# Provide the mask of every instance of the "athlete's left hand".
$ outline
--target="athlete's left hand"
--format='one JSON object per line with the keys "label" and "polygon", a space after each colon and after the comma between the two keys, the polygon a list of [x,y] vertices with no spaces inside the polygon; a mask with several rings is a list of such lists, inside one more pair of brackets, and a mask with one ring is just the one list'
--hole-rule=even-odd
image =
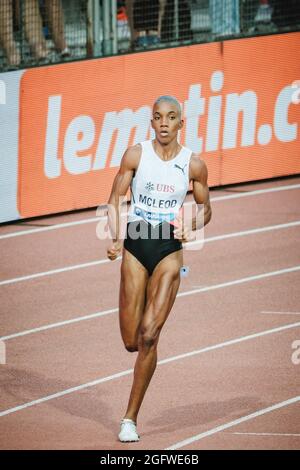
{"label": "athlete's left hand", "polygon": [[192,231],[189,228],[184,222],[181,216],[177,216],[176,218],[174,233],[174,237],[184,243],[188,242],[193,240],[194,238]]}
{"label": "athlete's left hand", "polygon": [[110,247],[107,248],[107,255],[110,260],[113,261],[119,256],[120,256],[122,249],[122,242],[120,241],[113,241],[113,242]]}

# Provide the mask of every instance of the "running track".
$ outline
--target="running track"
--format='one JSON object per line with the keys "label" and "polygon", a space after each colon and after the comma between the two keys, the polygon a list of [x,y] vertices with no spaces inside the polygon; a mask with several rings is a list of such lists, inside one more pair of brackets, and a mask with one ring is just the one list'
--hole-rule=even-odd
{"label": "running track", "polygon": [[1,366],[0,448],[6,449],[300,449],[300,362],[300,354],[292,347],[295,341],[300,341],[300,176],[261,183],[243,185],[211,191],[213,219],[205,231],[205,245],[201,251],[185,251],[185,264],[190,267],[190,275],[182,280],[178,297],[161,334],[158,355],[159,363],[143,403],[138,422],[141,439],[139,443],[123,444],[118,442],[119,422],[125,411],[132,381],[132,371],[136,355],[127,352],[121,342],[117,312],[120,261],[108,262],[105,256],[105,243],[96,239],[96,210],[83,211],[0,227],[1,267],[0,287],[1,303],[1,337],[6,346],[6,364]]}

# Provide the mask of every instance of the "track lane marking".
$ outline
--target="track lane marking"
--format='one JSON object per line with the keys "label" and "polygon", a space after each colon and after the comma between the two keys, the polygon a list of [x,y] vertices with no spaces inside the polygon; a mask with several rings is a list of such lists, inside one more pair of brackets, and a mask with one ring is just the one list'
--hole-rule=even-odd
{"label": "track lane marking", "polygon": [[[108,258],[104,258],[106,259],[97,260],[80,264],[73,265],[65,267],[27,275],[0,281],[0,287],[2,286],[30,280],[52,275],[58,274],[74,270],[92,267],[103,264],[112,263]],[[259,228],[251,229],[244,231],[235,232],[207,238],[202,241],[189,242],[187,245],[193,245],[201,243],[202,244],[234,238],[268,232],[275,230],[287,229],[300,226],[300,221],[299,221],[288,222],[290,223],[278,224]],[[115,261],[118,261],[122,259],[120,255]]]}
{"label": "track lane marking", "polygon": [[233,432],[227,434],[236,435],[240,435],[259,436],[288,436],[288,437],[292,436],[296,437],[300,437],[300,434],[292,433],[268,433],[260,432],[262,433],[246,432]]}
{"label": "track lane marking", "polygon": [[[10,238],[26,235],[30,235],[43,232],[79,225],[98,222],[107,218],[103,216],[101,217],[94,217],[82,220],[57,224],[50,226],[16,232],[0,235],[0,240]],[[238,199],[244,197],[251,197],[256,195],[281,191],[293,190],[300,189],[300,184],[294,184],[292,185],[288,185],[251,191],[243,193],[234,194],[227,196],[222,196],[212,197],[211,200],[213,202],[222,201],[226,202],[227,200]],[[194,202],[192,201],[184,204],[184,206],[194,204]]]}
{"label": "track lane marking", "polygon": [[288,312],[284,311],[286,312],[280,311],[261,311],[262,314],[272,314],[289,315],[300,315],[300,312]]}
{"label": "track lane marking", "polygon": [[[300,327],[300,322],[288,324],[275,328],[240,337],[204,348],[175,356],[158,361],[156,365],[161,365],[187,358],[214,350],[215,350],[230,346],[250,340],[295,328]],[[108,376],[83,384],[49,395],[43,397],[2,411],[0,413],[0,417],[8,415],[28,408],[39,404],[47,402],[53,399],[62,397],[81,390],[88,388],[132,374],[135,369],[130,369]],[[223,428],[227,430],[227,427]],[[182,444],[180,443],[174,445]],[[222,428],[220,427],[215,429]],[[298,399],[300,399],[299,395]]]}
{"label": "track lane marking", "polygon": [[175,450],[186,446],[210,436],[235,426],[263,415],[282,408],[296,403],[300,400],[300,395],[291,398],[287,400],[280,402],[268,407],[257,411],[250,414],[216,427],[209,430],[205,432],[198,434],[172,445],[164,450]]}
{"label": "track lane marking", "polygon": [[[182,297],[195,294],[232,286],[257,280],[279,275],[300,271],[300,265],[292,267],[283,269],[255,275],[250,276],[223,283],[198,288],[188,291],[178,293],[176,297]],[[25,331],[12,334],[6,336],[0,337],[0,340],[4,341],[31,334],[43,331],[50,329],[67,325],[107,315],[118,312],[118,308],[114,308],[112,309],[67,320],[46,325]]]}

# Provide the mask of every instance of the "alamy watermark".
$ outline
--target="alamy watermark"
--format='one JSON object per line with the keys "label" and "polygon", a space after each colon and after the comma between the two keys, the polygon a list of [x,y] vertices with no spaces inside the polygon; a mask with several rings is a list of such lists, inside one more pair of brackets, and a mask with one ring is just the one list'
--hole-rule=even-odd
{"label": "alamy watermark", "polygon": [[[116,233],[111,233],[111,227],[118,227],[119,239],[124,240],[127,236],[134,240],[141,239],[169,239],[174,237],[173,232],[178,230],[180,234],[184,234],[183,248],[187,250],[202,250],[204,243],[204,204],[188,203],[178,212],[160,212],[158,213],[145,210],[138,206],[134,206],[132,210],[128,207],[126,198],[120,198],[118,210],[113,204],[108,204],[106,208],[98,207],[96,214],[99,218],[96,230],[97,238],[101,240],[111,241],[116,238]],[[133,223],[128,224],[129,220]],[[109,218],[110,224],[108,222]]]}
{"label": "alamy watermark", "polygon": [[1,365],[5,365],[6,363],[6,345],[4,341],[2,340],[0,340],[0,363]]}
{"label": "alamy watermark", "polygon": [[291,348],[295,350],[292,355],[291,358],[292,363],[295,365],[299,365],[300,363],[300,340],[296,340],[292,342]]}
{"label": "alamy watermark", "polygon": [[6,83],[2,80],[0,80],[0,105],[5,105],[6,103]]}
{"label": "alamy watermark", "polygon": [[300,80],[295,80],[290,87],[295,88],[295,90],[292,95],[292,99],[291,100],[293,104],[300,104]]}

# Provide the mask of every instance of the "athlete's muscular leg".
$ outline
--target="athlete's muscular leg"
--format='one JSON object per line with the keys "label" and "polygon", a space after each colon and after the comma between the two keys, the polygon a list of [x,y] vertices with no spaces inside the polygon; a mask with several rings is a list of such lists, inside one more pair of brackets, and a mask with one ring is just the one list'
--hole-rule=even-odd
{"label": "athlete's muscular leg", "polygon": [[121,278],[119,298],[119,319],[121,334],[125,347],[130,352],[138,351],[138,333],[144,311],[146,295],[146,291],[148,276],[148,272],[136,258],[129,252],[124,248],[121,269]]}
{"label": "athlete's muscular leg", "polygon": [[157,361],[157,346],[161,330],[169,314],[174,303],[180,282],[180,268],[182,265],[182,250],[170,254],[166,257],[158,264],[149,280],[147,288],[147,301],[139,332],[138,343],[138,354],[134,370],[134,378],[127,410],[125,416],[136,421],[139,410],[146,391],[156,367]]}

